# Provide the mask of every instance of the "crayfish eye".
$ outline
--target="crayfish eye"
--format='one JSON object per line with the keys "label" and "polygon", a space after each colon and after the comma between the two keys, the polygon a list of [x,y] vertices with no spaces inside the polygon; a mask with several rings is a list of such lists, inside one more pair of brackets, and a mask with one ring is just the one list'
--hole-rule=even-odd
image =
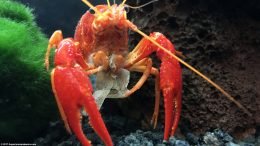
{"label": "crayfish eye", "polygon": [[94,10],[90,8],[89,11],[90,14],[95,14],[95,11]]}
{"label": "crayfish eye", "polygon": [[125,7],[124,9],[126,13],[129,13],[130,9],[129,7]]}

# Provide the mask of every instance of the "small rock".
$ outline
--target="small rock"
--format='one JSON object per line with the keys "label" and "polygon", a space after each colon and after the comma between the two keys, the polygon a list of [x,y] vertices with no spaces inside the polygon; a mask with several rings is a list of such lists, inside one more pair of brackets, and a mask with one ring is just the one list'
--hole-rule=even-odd
{"label": "small rock", "polygon": [[192,144],[195,145],[199,143],[199,137],[198,137],[195,135],[191,133],[188,133],[186,136],[187,141]]}
{"label": "small rock", "polygon": [[[174,146],[176,142],[176,138],[174,137],[170,137],[168,143],[172,146]],[[166,143],[168,142],[163,142]]]}
{"label": "small rock", "polygon": [[169,140],[169,142],[170,146],[190,146],[188,142],[183,140],[178,140],[175,138],[174,137],[170,137]]}
{"label": "small rock", "polygon": [[137,136],[132,135],[131,133],[130,135],[125,137],[124,142],[127,144],[138,144],[141,142],[135,137]]}
{"label": "small rock", "polygon": [[207,133],[203,136],[203,140],[206,145],[209,145],[220,146],[224,144],[220,141],[219,140],[215,134],[211,132],[205,132]]}
{"label": "small rock", "polygon": [[228,134],[219,129],[215,129],[213,132],[215,136],[216,135],[218,139],[223,141],[224,142],[232,142],[233,140],[233,138]]}
{"label": "small rock", "polygon": [[225,133],[225,137],[224,135],[223,140],[225,142],[232,142],[233,140],[233,136],[232,138],[229,134]]}
{"label": "small rock", "polygon": [[190,146],[189,143],[183,140],[176,140],[175,146]]}
{"label": "small rock", "polygon": [[166,146],[166,144],[156,144],[156,146]]}
{"label": "small rock", "polygon": [[224,145],[226,146],[241,146],[232,142],[229,142]]}
{"label": "small rock", "polygon": [[143,144],[145,146],[154,146],[152,142],[150,141],[144,141]]}
{"label": "small rock", "polygon": [[242,146],[255,146],[255,144],[244,142],[239,142],[239,144],[237,145]]}
{"label": "small rock", "polygon": [[215,135],[219,138],[223,138],[224,136],[224,132],[223,131],[219,129],[216,129],[213,131],[214,135]]}

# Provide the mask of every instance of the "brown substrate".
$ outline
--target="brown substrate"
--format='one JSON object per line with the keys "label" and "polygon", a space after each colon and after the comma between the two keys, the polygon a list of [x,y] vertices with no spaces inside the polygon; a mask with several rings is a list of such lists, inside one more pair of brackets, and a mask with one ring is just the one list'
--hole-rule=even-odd
{"label": "brown substrate", "polygon": [[[180,128],[182,132],[192,131],[198,134],[214,128],[220,128],[230,133],[239,138],[244,138],[255,134],[260,123],[260,103],[259,94],[260,89],[259,85],[260,63],[260,26],[259,15],[259,2],[255,1],[244,4],[239,1],[227,2],[222,1],[216,2],[212,1],[200,0],[195,1],[189,0],[181,0],[177,1],[165,0],[161,0],[140,10],[131,11],[132,20],[136,24],[146,33],[157,31],[164,33],[174,44],[177,50],[182,51],[187,58],[185,60],[221,86],[252,113],[252,117],[248,116],[240,109],[212,86],[183,66],[183,108],[181,117]],[[139,93],[135,94],[132,100],[141,100],[148,101],[152,98],[154,94],[147,91],[153,89],[154,82],[147,82],[147,87],[143,87]],[[130,42],[135,45],[141,36],[132,33],[130,38],[135,38]],[[150,105],[142,106],[141,111],[146,111],[145,107],[149,108],[153,106],[153,103],[145,102]],[[164,115],[161,115],[162,120]],[[161,110],[163,111],[163,104]]]}

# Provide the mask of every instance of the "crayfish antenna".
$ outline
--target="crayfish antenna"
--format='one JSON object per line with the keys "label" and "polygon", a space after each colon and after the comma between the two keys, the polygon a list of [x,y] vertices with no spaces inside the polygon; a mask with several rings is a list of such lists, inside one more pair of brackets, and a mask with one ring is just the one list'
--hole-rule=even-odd
{"label": "crayfish antenna", "polygon": [[174,54],[173,54],[168,50],[162,46],[158,43],[143,32],[136,27],[132,22],[128,21],[126,22],[128,23],[130,28],[134,31],[138,33],[145,38],[150,41],[155,45],[158,47],[170,56],[177,60],[185,66],[207,81],[209,83],[217,89],[223,94],[231,101],[234,103],[246,113],[247,115],[252,116],[252,114],[240,103],[233,97],[229,94],[217,84],[210,79],[206,76],[190,65]]}
{"label": "crayfish antenna", "polygon": [[111,1],[107,0],[107,4],[110,9],[111,4],[110,6],[110,2]]}
{"label": "crayfish antenna", "polygon": [[125,6],[130,8],[133,9],[138,9],[146,6],[150,4],[158,1],[159,0],[152,0],[144,4],[137,6],[131,6],[127,4],[125,4]]}
{"label": "crayfish antenna", "polygon": [[125,4],[126,0],[122,0],[124,1],[119,5],[123,6]]}

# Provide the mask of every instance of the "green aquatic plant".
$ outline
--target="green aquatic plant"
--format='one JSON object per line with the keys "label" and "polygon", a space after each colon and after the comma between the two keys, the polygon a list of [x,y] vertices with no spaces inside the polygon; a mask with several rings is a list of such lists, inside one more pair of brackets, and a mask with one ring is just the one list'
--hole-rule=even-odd
{"label": "green aquatic plant", "polygon": [[41,131],[47,127],[49,123],[56,116],[55,102],[51,90],[48,72],[45,71],[44,64],[44,57],[45,51],[48,41],[37,25],[31,9],[17,2],[6,0],[0,0],[0,67],[1,65],[0,74],[0,121],[0,134],[1,140],[21,141],[28,140],[37,135]]}

